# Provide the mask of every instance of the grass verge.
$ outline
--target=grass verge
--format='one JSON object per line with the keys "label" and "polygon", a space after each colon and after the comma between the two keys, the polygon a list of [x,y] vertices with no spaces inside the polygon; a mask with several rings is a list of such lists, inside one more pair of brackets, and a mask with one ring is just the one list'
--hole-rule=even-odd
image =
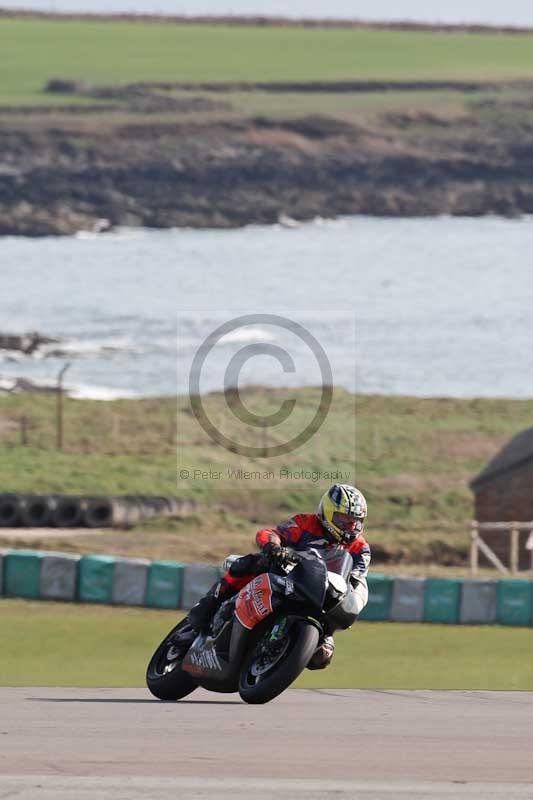
{"label": "grass verge", "polygon": [[[244,458],[211,442],[192,416],[187,398],[169,398],[108,402],[68,400],[65,407],[65,451],[55,450],[55,398],[30,394],[0,398],[0,485],[4,491],[88,494],[178,494],[195,499],[202,512],[181,521],[154,520],[126,533],[112,531],[101,537],[47,538],[32,544],[37,547],[194,561],[219,561],[229,552],[249,552],[257,527],[276,523],[299,511],[313,511],[322,492],[334,481],[322,472],[339,470],[367,494],[370,509],[367,532],[379,565],[410,563],[458,566],[465,564],[468,550],[467,526],[472,514],[472,495],[467,483],[511,437],[531,424],[533,400],[457,400],[357,396],[336,389],[329,416],[318,434],[296,451],[276,458]],[[282,390],[255,388],[242,394],[248,409],[259,414],[275,412],[286,395]],[[227,436],[239,438],[242,424],[228,412],[223,394],[208,395],[205,406]],[[316,388],[297,391],[297,406],[287,422],[298,432],[316,408],[318,396]],[[249,479],[234,477],[240,468],[261,474],[271,468],[272,478]],[[27,418],[27,445],[21,445],[19,427],[21,414]],[[261,435],[250,428],[248,444],[261,444]],[[279,426],[269,444],[292,432]],[[185,480],[178,479],[178,471],[185,468],[192,476]],[[281,469],[288,470],[289,477],[281,477]],[[293,477],[306,470],[308,477]]]}
{"label": "grass verge", "polygon": [[[533,690],[533,673],[530,666],[531,630],[496,627],[409,625],[394,623],[361,623],[336,636],[337,648],[333,665],[325,671],[304,673],[295,685],[302,688],[336,688]],[[76,605],[4,599],[0,601],[0,613],[2,617],[2,657],[0,667],[0,686],[28,686],[143,687],[146,665],[155,647],[178,618],[179,612]]]}

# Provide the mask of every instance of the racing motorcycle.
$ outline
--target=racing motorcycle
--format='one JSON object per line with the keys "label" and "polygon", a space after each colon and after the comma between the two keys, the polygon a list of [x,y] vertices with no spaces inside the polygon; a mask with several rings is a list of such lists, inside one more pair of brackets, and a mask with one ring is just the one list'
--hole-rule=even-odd
{"label": "racing motorcycle", "polygon": [[148,688],[155,697],[165,701],[174,701],[184,698],[199,687],[216,692],[238,692],[245,702],[257,704],[270,701],[288,688],[308,664],[322,637],[331,634],[336,630],[349,628],[357,618],[356,601],[349,579],[353,564],[351,555],[341,546],[320,550],[313,548],[300,552],[286,550],[282,562],[270,563],[268,570],[251,580],[238,594],[224,602],[215,614],[207,632],[199,633],[190,627],[186,618],[173,628],[156,650],[149,663],[146,677]]}

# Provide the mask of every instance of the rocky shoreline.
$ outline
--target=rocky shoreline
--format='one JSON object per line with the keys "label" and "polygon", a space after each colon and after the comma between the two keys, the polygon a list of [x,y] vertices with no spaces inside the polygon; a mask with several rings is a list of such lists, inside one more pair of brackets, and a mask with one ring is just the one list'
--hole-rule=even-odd
{"label": "rocky shoreline", "polygon": [[0,332],[0,350],[13,351],[20,352],[26,355],[31,355],[44,345],[59,343],[58,339],[48,337],[34,331],[35,332],[20,334],[4,333]]}
{"label": "rocky shoreline", "polygon": [[[130,123],[126,114],[112,127],[99,123],[105,116],[101,110],[48,114],[36,109],[33,114],[0,116],[0,235],[46,236],[75,234],[80,231],[101,232],[119,226],[226,228],[255,224],[272,224],[285,219],[306,220],[358,214],[379,216],[478,215],[493,214],[516,216],[533,213],[533,107],[528,94],[522,102],[495,99],[479,100],[477,108],[455,117],[410,110],[382,113],[378,125],[358,124],[344,118],[316,114],[284,119],[267,117],[232,117],[220,109],[209,122],[187,121],[186,113],[176,112],[176,122],[150,122],[150,104],[163,101],[153,90],[130,97],[136,116]],[[188,95],[199,107],[208,100]]]}

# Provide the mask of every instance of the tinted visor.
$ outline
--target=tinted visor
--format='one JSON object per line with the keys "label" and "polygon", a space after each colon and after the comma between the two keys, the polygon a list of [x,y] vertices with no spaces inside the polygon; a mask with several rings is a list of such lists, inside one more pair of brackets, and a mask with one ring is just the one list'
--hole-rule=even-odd
{"label": "tinted visor", "polygon": [[364,524],[362,520],[345,513],[339,512],[334,512],[332,521],[334,525],[342,531],[347,533],[358,534],[362,532]]}

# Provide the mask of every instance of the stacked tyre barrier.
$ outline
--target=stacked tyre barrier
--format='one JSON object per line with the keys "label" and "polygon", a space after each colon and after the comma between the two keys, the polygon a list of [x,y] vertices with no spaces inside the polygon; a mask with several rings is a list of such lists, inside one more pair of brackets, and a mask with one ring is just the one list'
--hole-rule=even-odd
{"label": "stacked tyre barrier", "polygon": [[[174,561],[138,559],[99,555],[82,556],[44,551],[12,549],[0,552],[0,596],[91,603],[110,605],[142,606],[163,609],[190,609],[222,575],[222,567],[203,564],[182,564]],[[512,578],[496,580],[448,578],[408,578],[374,574],[369,577],[369,602],[361,616],[362,621],[422,622],[444,624],[496,624],[516,626],[533,626],[533,580]]]}
{"label": "stacked tyre barrier", "polygon": [[96,528],[109,527],[130,528],[139,522],[156,516],[169,518],[182,516],[194,510],[192,502],[184,499],[160,496],[130,495],[111,497],[96,497],[65,495],[42,495],[3,493],[0,497],[0,528],[27,527],[46,527],[69,528],[79,527]]}

